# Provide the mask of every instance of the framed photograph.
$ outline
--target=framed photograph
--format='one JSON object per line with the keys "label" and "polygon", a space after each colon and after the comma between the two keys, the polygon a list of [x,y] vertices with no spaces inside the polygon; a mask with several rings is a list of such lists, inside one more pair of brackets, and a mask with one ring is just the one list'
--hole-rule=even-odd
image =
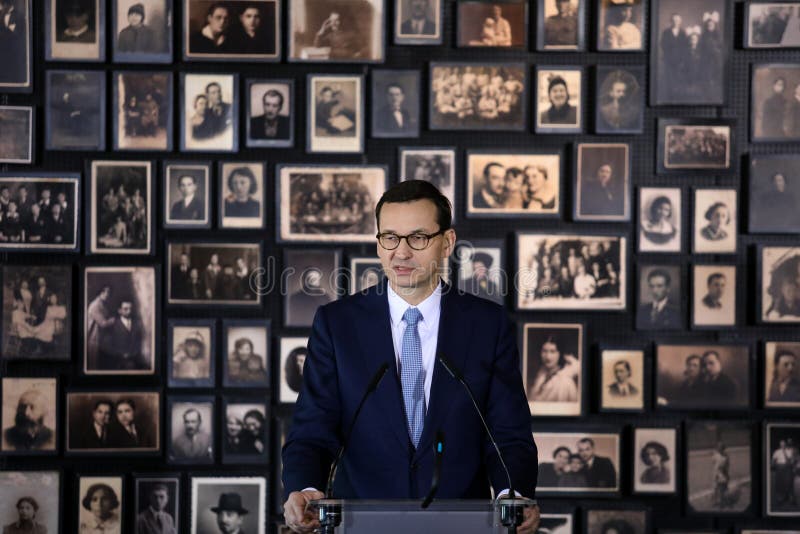
{"label": "framed photograph", "polygon": [[363,291],[373,286],[383,283],[385,277],[380,260],[376,257],[350,257],[350,267],[349,271],[350,281],[350,294]]}
{"label": "framed photograph", "polygon": [[[534,112],[536,120],[534,129],[535,133],[582,133],[583,129],[582,115],[583,111],[583,68],[567,66],[536,66],[535,71],[537,92]],[[561,0],[565,3],[569,0]]]}
{"label": "framed photograph", "polygon": [[122,453],[126,455],[158,454],[160,450],[160,393],[156,391],[125,390],[105,391],[67,392],[66,423],[67,432],[66,445],[66,453],[73,454],[97,455],[99,453]]}
{"label": "framed photograph", "polygon": [[167,325],[167,369],[167,378],[169,387],[214,387],[215,383],[216,339],[216,321],[212,319],[169,319]]}
{"label": "framed photograph", "polygon": [[431,182],[449,199],[453,208],[452,220],[456,219],[455,213],[456,203],[455,199],[456,179],[456,147],[398,147],[399,157],[399,181],[414,180],[423,180]]}
{"label": "framed photograph", "polygon": [[694,264],[693,269],[693,289],[692,293],[693,305],[692,328],[711,328],[736,327],[737,308],[736,291],[737,285],[737,269],[735,265],[708,265]]}
{"label": "framed photograph", "polygon": [[308,94],[307,103],[307,153],[361,153],[364,149],[365,108],[364,103],[364,75],[336,75],[308,74],[307,79]]}
{"label": "framed photograph", "polygon": [[478,1],[468,0],[456,4],[457,14],[457,36],[456,43],[458,47],[494,47],[527,50],[528,20],[527,3],[522,1]]}
{"label": "framed photograph", "polygon": [[224,152],[236,152],[238,148],[239,115],[238,74],[209,74],[181,73],[182,110],[181,131],[181,151]]}
{"label": "framed photograph", "polygon": [[791,29],[800,24],[800,15],[797,11],[800,3],[795,1],[761,2],[747,1],[744,10],[745,17],[743,43],[745,48],[777,49],[794,48],[800,47],[800,35],[794,33]]}
{"label": "framed photograph", "polygon": [[691,513],[720,515],[745,514],[752,508],[752,463],[751,452],[753,444],[751,424],[747,421],[686,421],[686,494],[687,510]]}
{"label": "framed photograph", "polygon": [[646,400],[649,396],[645,377],[649,376],[650,366],[645,356],[645,351],[641,349],[604,348],[599,350],[599,388],[600,394],[599,411],[604,412],[644,412],[646,408]]}
{"label": "framed photograph", "polygon": [[797,501],[797,495],[794,485],[795,471],[800,463],[798,456],[798,444],[800,444],[800,424],[784,422],[769,422],[764,424],[764,468],[765,512],[767,516],[778,517],[800,517],[800,505]]}
{"label": "framed photograph", "polygon": [[800,407],[800,377],[798,377],[798,355],[800,355],[800,343],[792,342],[767,341],[764,345],[764,408],[795,408]]}
{"label": "framed photograph", "polygon": [[457,247],[456,256],[458,262],[457,285],[460,290],[489,300],[504,306],[509,284],[508,274],[505,269],[505,240],[474,240]]}
{"label": "framed photograph", "polygon": [[162,532],[166,533],[179,532],[182,524],[180,521],[182,501],[180,499],[180,475],[174,475],[158,474],[160,475],[135,476],[135,497],[136,529],[140,532]]}
{"label": "framed photograph", "polygon": [[167,435],[169,439],[167,443],[167,462],[174,464],[210,464],[214,463],[215,423],[216,419],[214,410],[215,400],[213,396],[173,396],[168,399],[167,406]]}
{"label": "framed photograph", "polygon": [[800,182],[794,177],[800,170],[800,158],[790,154],[782,155],[765,155],[751,156],[750,163],[748,202],[749,206],[748,219],[748,233],[780,233],[795,234],[800,233],[800,212],[796,209],[798,196],[800,192]]}
{"label": "framed photograph", "polygon": [[218,223],[220,228],[255,228],[260,229],[264,227],[265,221],[265,182],[266,164],[262,162],[240,162],[220,162],[218,172],[219,219]]}
{"label": "framed photograph", "polygon": [[122,534],[122,519],[125,513],[124,476],[89,476],[77,475],[77,490],[74,495],[77,499],[74,514],[77,519],[79,532],[90,532],[99,528],[109,534]]}
{"label": "framed photograph", "polygon": [[365,0],[358,2],[347,2],[333,5],[326,0],[291,0],[287,3],[289,7],[289,50],[288,61],[293,62],[379,63],[385,60],[384,41],[384,28],[385,4],[384,0]]}
{"label": "framed photograph", "polygon": [[60,498],[61,490],[61,476],[59,471],[0,471],[0,502],[4,503],[3,509],[0,513],[0,524],[9,527],[14,527],[28,520],[34,521],[36,525],[40,526],[42,532],[59,534],[61,523],[60,518],[64,516]]}
{"label": "framed photograph", "polygon": [[[619,134],[642,133],[644,128],[645,91],[646,83],[645,67],[641,66],[597,66],[597,72],[595,90],[597,104],[595,108],[595,132],[601,134]],[[625,10],[633,9],[632,4],[621,4],[613,7]]]}
{"label": "framed photograph", "polygon": [[286,278],[286,294],[283,305],[284,315],[284,327],[311,327],[318,307],[337,299],[340,295],[338,277],[342,266],[341,249],[284,249],[284,268],[288,274]]}
{"label": "framed photograph", "polygon": [[5,60],[0,73],[0,91],[6,93],[29,93],[33,91],[32,74],[32,64],[33,60],[32,45],[32,13],[31,0],[15,0],[12,4],[11,0],[4,0],[2,10],[4,14],[0,23],[0,32],[3,36],[3,55]]}
{"label": "framed photograph", "polygon": [[586,534],[602,534],[613,532],[632,534],[645,534],[650,532],[647,510],[642,509],[636,510],[635,509],[586,509],[584,513],[585,515],[584,521]]}
{"label": "framed photograph", "polygon": [[597,50],[607,52],[638,52],[645,51],[645,39],[647,2],[643,0],[630,0],[623,2],[612,0],[601,0],[599,4],[597,26]]}
{"label": "framed photograph", "polygon": [[293,147],[295,143],[295,122],[297,118],[295,111],[295,88],[293,79],[260,79],[256,80],[247,79],[247,132],[246,143],[247,147],[281,147],[286,148]]}
{"label": "framed photograph", "polygon": [[573,534],[574,522],[574,515],[571,513],[545,513],[540,515],[539,530],[553,534]]}
{"label": "framed photograph", "polygon": [[516,306],[518,310],[540,309],[553,310],[626,310],[627,237],[615,235],[586,235],[518,233],[516,237],[517,253],[516,269],[519,283]]}
{"label": "framed photograph", "polygon": [[302,388],[304,364],[308,354],[308,337],[284,337],[280,338],[279,346],[280,346],[281,377],[279,385],[279,401],[283,404],[294,404],[297,400],[299,394]]}
{"label": "framed photograph", "polygon": [[[284,488],[281,475],[282,473],[282,455],[278,453],[275,457],[275,475],[273,479],[274,484],[272,493],[273,495],[273,509],[278,513],[283,513],[283,494]],[[275,419],[276,429],[273,442],[274,450],[282,450],[285,443],[291,421],[290,418],[284,417]]]}
{"label": "framed photograph", "polygon": [[[219,305],[260,306],[262,298],[261,288],[262,246],[260,242],[233,243],[201,242],[169,242],[167,246],[168,271],[167,290],[167,303],[185,305]],[[190,276],[184,276],[187,270]]]}
{"label": "framed photograph", "polygon": [[87,202],[91,215],[87,225],[87,249],[90,254],[144,255],[153,254],[154,242],[153,164],[149,161],[107,161],[92,160],[90,167],[90,186],[87,190]]}
{"label": "framed photograph", "polygon": [[756,142],[762,141],[771,142],[795,142],[800,139],[800,101],[796,100],[800,93],[800,64],[762,64],[754,64],[752,68],[751,114],[750,118],[751,128],[751,141]]}
{"label": "framed photograph", "polygon": [[154,72],[129,71],[113,73],[114,101],[114,150],[147,151],[172,149],[173,84],[171,72]]}
{"label": "framed photograph", "polygon": [[225,319],[222,326],[222,341],[225,357],[223,369],[223,385],[229,387],[247,387],[268,388],[270,384],[271,334],[271,321],[267,319]]}
{"label": "framed photograph", "polygon": [[630,221],[630,145],[626,143],[577,143],[575,149],[576,171],[575,176],[573,213],[576,221]]}
{"label": "framed photograph", "polygon": [[435,45],[442,44],[442,16],[443,8],[441,0],[394,0],[394,44],[401,45]]}
{"label": "framed photograph", "polygon": [[[528,69],[524,63],[507,62],[503,63],[491,62],[476,63],[430,62],[430,76],[429,129],[434,130],[480,130],[525,131],[527,122],[527,75]],[[461,90],[465,87],[469,88],[469,93],[465,96]]]}
{"label": "framed photograph", "polygon": [[172,0],[115,0],[111,2],[112,12],[113,58],[115,62],[140,63],[172,63],[173,9]]}
{"label": "framed photograph", "polygon": [[759,245],[757,251],[758,271],[756,280],[758,300],[758,317],[762,323],[795,323],[800,322],[800,289],[796,276],[800,269],[800,247],[784,246],[767,246]]}
{"label": "framed photograph", "polygon": [[678,429],[674,427],[661,428],[657,427],[642,427],[636,426],[634,430],[633,467],[633,493],[638,494],[676,494],[678,490],[677,478],[680,453],[678,447]]}
{"label": "framed photograph", "polygon": [[2,313],[2,326],[0,330],[0,353],[2,359],[70,361],[72,357],[73,308],[72,265],[23,265],[5,264],[0,269]]}
{"label": "framed photograph", "polygon": [[154,266],[108,267],[88,266],[84,268],[83,291],[83,372],[88,375],[154,375],[156,367],[156,340],[159,336],[157,319],[158,285]]}
{"label": "framed photograph", "polygon": [[709,173],[732,172],[733,134],[734,120],[718,119],[658,119],[657,173],[684,173],[688,171]]}
{"label": "framed photograph", "polygon": [[211,163],[198,161],[165,161],[162,168],[163,194],[164,201],[163,224],[165,228],[196,228],[207,229],[211,228],[210,204],[211,192]]}
{"label": "framed photograph", "polygon": [[732,6],[725,0],[700,0],[688,3],[681,0],[654,0],[651,4],[651,29],[650,64],[651,73],[650,88],[650,105],[722,105],[726,102],[729,58],[728,52],[731,48]]}
{"label": "framed photograph", "polygon": [[223,439],[222,458],[224,464],[256,464],[263,466],[270,464],[269,430],[268,426],[269,414],[268,403],[257,399],[235,399],[225,398],[224,403],[225,425],[225,434]]}
{"label": "framed photograph", "polygon": [[218,524],[225,518],[227,524],[236,524],[241,531],[254,534],[266,534],[267,481],[265,477],[257,476],[233,476],[229,477],[215,476],[192,476],[191,481],[191,534],[201,534],[218,530]]}
{"label": "framed photograph", "polygon": [[524,383],[531,415],[540,416],[581,416],[583,411],[583,378],[586,367],[584,329],[583,323],[524,323],[522,329],[522,350]]}
{"label": "framed photograph", "polygon": [[105,112],[106,92],[106,82],[105,73],[101,71],[60,71],[50,70],[45,73],[46,94],[45,113],[45,148],[49,150],[105,151],[106,116]]}
{"label": "framed photograph", "polygon": [[216,2],[209,0],[183,2],[183,56],[185,60],[220,61],[279,61],[281,56],[281,3],[277,0],[227,0],[223,2]]}
{"label": "framed photograph", "polygon": [[20,378],[2,377],[2,440],[0,444],[0,453],[5,454],[37,455],[42,454],[56,454],[58,435],[58,394],[57,379],[44,377],[34,378]]}
{"label": "framed photograph", "polygon": [[672,252],[679,253],[682,249],[682,189],[678,187],[640,187],[639,192],[639,215],[638,246],[639,252]]}
{"label": "framed photograph", "polygon": [[45,7],[45,60],[50,61],[94,61],[101,62],[105,61],[105,11],[106,3],[99,0],[47,0]]}
{"label": "framed photograph", "polygon": [[536,50],[541,51],[578,51],[585,50],[585,27],[584,23],[587,0],[536,0],[537,25],[536,32],[537,39]]}
{"label": "framed photograph", "polygon": [[279,243],[375,243],[377,228],[373,209],[387,188],[387,170],[384,166],[362,165],[276,165],[276,198],[280,199],[276,206],[276,217],[277,239]]}
{"label": "framed photograph", "polygon": [[683,276],[681,266],[672,264],[638,264],[638,296],[636,320],[636,330],[679,330],[683,328],[685,323],[684,298],[685,293],[682,289]]}
{"label": "framed photograph", "polygon": [[488,218],[503,217],[537,217],[550,216],[557,219],[561,212],[561,172],[562,164],[560,151],[535,151],[467,150],[467,216]]}
{"label": "framed photograph", "polygon": [[656,354],[657,370],[655,384],[657,404],[659,408],[686,410],[747,410],[750,406],[750,348],[746,345],[684,345],[658,344]]}
{"label": "framed photograph", "polygon": [[30,106],[0,106],[0,126],[2,130],[0,137],[0,163],[23,164],[32,164],[34,157],[34,132],[35,128],[34,115],[34,108]]}
{"label": "framed photograph", "polygon": [[420,71],[411,69],[395,70],[374,69],[371,73],[371,120],[371,136],[375,138],[419,137],[421,96]]}
{"label": "framed photograph", "polygon": [[544,496],[576,496],[581,495],[596,497],[619,495],[620,489],[620,447],[621,437],[619,431],[613,431],[608,428],[580,427],[575,425],[564,431],[544,431],[536,432],[535,437],[539,455],[539,476],[536,494]]}

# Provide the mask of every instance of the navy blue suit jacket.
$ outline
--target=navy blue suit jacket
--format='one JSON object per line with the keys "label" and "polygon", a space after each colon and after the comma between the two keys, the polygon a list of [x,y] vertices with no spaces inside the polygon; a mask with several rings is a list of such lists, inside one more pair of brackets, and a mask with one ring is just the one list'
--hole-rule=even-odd
{"label": "navy blue suit jacket", "polygon": [[[415,450],[408,437],[401,385],[398,375],[392,338],[386,282],[319,308],[315,317],[304,372],[303,385],[283,452],[283,479],[285,495],[311,486],[324,491],[329,468],[367,384],[383,362],[390,363],[389,370],[362,410],[340,465],[333,494],[342,498],[403,499],[422,498],[430,488],[434,463],[433,442],[438,429],[444,433],[445,442],[438,498],[488,498],[490,482],[497,493],[509,485],[464,388],[437,362],[433,372],[430,399],[419,447]],[[490,425],[510,471],[515,490],[534,498],[538,465],[536,447],[532,437],[529,410],[522,383],[514,329],[502,306],[443,286],[437,350],[462,371]]]}

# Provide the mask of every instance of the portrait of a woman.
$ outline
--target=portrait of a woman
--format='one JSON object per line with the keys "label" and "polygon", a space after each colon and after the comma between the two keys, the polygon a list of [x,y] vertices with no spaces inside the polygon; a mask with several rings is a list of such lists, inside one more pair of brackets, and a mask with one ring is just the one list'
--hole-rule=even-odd
{"label": "portrait of a woman", "polygon": [[555,335],[549,335],[542,344],[539,352],[540,360],[540,365],[532,384],[529,389],[528,394],[529,401],[537,402],[578,402],[578,378],[580,371],[578,360],[573,354],[565,354]]}
{"label": "portrait of a woman", "polygon": [[640,459],[647,467],[640,477],[640,482],[644,484],[669,484],[671,480],[671,476],[670,471],[666,464],[670,459],[669,453],[664,445],[654,441],[650,441],[645,444],[640,451]]}
{"label": "portrait of a woman", "polygon": [[677,234],[677,229],[673,218],[674,212],[671,200],[667,197],[662,195],[654,199],[649,208],[648,219],[642,222],[642,231],[644,238],[655,244],[663,244],[667,243],[675,238]]}
{"label": "portrait of a woman", "polygon": [[98,483],[90,486],[81,502],[83,509],[79,528],[80,534],[94,534],[100,532],[107,534],[121,534],[121,529],[119,513],[120,502],[115,490],[106,484]]}
{"label": "portrait of a woman", "polygon": [[731,215],[728,206],[722,202],[715,202],[707,209],[704,216],[708,223],[701,231],[701,236],[710,241],[720,241],[728,238],[728,232],[722,227],[730,225],[731,219]]}

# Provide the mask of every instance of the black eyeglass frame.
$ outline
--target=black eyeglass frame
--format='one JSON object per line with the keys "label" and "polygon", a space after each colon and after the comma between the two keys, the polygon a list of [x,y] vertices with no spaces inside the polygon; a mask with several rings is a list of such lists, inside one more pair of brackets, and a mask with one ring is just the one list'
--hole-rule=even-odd
{"label": "black eyeglass frame", "polygon": [[[442,235],[449,229],[441,229],[435,233],[427,234],[420,232],[415,232],[411,234],[403,235],[399,235],[392,232],[381,232],[376,234],[376,237],[380,246],[386,250],[394,250],[399,247],[403,239],[405,239],[407,244],[412,250],[421,251],[427,249],[430,245],[432,239],[438,235]],[[424,247],[420,248],[414,248],[408,239],[410,236],[424,236],[426,239],[426,243]],[[397,246],[390,248],[386,247],[381,241],[382,236],[393,236],[398,238]]]}

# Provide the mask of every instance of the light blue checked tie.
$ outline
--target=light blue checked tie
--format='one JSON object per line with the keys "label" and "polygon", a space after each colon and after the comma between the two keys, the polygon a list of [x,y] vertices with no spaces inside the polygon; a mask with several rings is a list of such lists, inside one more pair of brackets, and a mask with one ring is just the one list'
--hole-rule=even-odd
{"label": "light blue checked tie", "polygon": [[425,411],[424,404],[425,399],[424,392],[424,372],[422,368],[422,352],[420,339],[417,326],[422,317],[421,312],[416,308],[409,307],[403,316],[407,326],[404,332],[401,349],[401,379],[409,436],[416,449],[418,445],[423,428]]}

